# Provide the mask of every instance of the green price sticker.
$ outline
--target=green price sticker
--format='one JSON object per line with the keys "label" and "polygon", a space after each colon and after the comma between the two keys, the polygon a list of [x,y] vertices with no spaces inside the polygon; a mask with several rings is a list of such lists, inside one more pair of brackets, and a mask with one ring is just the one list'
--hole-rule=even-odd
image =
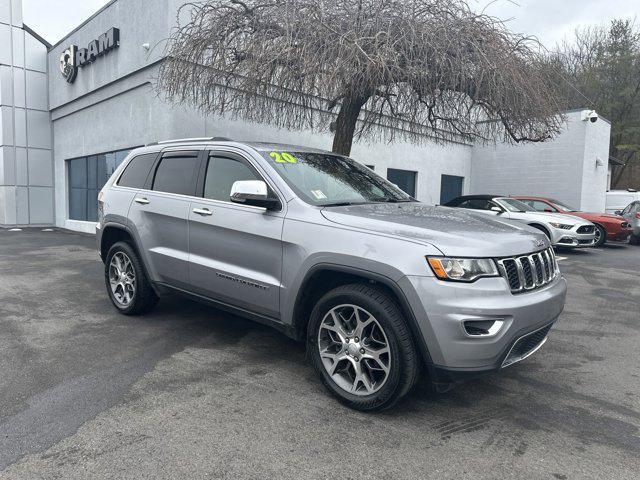
{"label": "green price sticker", "polygon": [[297,158],[290,154],[286,152],[277,152],[273,151],[275,152],[270,152],[269,156],[274,159],[275,164],[276,163],[285,163],[296,164],[297,162]]}

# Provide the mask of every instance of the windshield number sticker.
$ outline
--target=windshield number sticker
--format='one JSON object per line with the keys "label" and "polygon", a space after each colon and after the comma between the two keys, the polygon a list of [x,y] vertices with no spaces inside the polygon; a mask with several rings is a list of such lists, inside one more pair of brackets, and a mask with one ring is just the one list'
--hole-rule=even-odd
{"label": "windshield number sticker", "polygon": [[269,156],[274,159],[275,164],[276,163],[285,163],[296,164],[297,162],[297,158],[290,154],[286,152],[276,152],[274,151],[269,153]]}
{"label": "windshield number sticker", "polygon": [[321,191],[323,190],[311,190],[311,192],[317,200],[323,200],[327,199],[327,196]]}

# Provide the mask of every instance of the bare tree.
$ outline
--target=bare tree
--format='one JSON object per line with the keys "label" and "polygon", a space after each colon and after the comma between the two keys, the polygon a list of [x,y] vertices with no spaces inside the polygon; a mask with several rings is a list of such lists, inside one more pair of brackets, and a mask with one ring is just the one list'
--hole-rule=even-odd
{"label": "bare tree", "polygon": [[498,19],[472,12],[464,0],[211,0],[182,7],[190,9],[189,20],[176,28],[168,44],[168,57],[161,67],[159,87],[171,101],[192,103],[206,113],[230,114],[249,120],[272,123],[290,129],[310,128],[317,131],[334,131],[333,152],[349,155],[354,137],[383,137],[391,140],[400,135],[418,142],[425,139],[469,141],[502,139],[510,142],[543,141],[558,133],[562,123],[560,97],[554,87],[555,78],[537,41],[509,32]]}

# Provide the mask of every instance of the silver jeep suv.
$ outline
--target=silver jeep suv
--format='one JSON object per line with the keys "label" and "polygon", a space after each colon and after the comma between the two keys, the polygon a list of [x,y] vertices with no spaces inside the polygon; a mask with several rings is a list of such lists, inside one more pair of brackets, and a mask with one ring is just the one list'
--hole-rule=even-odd
{"label": "silver jeep suv", "polygon": [[164,142],[135,150],[119,167],[99,194],[98,248],[104,262],[107,292],[116,308],[125,315],[147,313],[165,293],[176,292],[272,326],[305,343],[314,367],[327,389],[345,404],[364,411],[388,408],[412,388],[422,369],[439,392],[466,378],[505,367],[526,358],[541,347],[564,306],[566,287],[546,236],[528,226],[457,209],[430,206],[416,201],[374,172],[348,158],[319,150],[289,145],[233,142],[217,138]]}

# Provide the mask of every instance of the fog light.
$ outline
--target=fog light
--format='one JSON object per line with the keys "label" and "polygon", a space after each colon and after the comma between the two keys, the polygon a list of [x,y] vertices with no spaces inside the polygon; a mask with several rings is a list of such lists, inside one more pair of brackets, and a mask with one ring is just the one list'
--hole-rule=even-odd
{"label": "fog light", "polygon": [[488,337],[495,336],[500,330],[504,324],[504,320],[483,320],[481,321],[464,321],[463,324],[465,331],[469,336],[476,337]]}

